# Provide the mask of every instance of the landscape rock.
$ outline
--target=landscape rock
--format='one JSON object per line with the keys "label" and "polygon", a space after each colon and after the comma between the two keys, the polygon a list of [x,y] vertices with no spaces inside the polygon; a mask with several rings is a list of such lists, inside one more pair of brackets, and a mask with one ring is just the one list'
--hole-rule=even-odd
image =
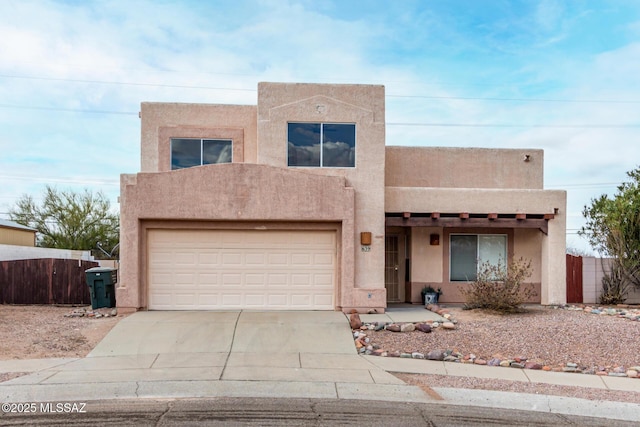
{"label": "landscape rock", "polygon": [[350,315],[350,323],[351,329],[358,329],[362,326],[362,322],[358,313],[353,311]]}
{"label": "landscape rock", "polygon": [[491,358],[488,362],[487,360],[487,365],[492,366],[500,366],[500,364],[501,360],[497,358]]}
{"label": "landscape rock", "polygon": [[426,357],[428,360],[432,360],[443,361],[444,359],[444,352],[440,350],[432,350],[434,351],[430,351],[426,356]]}
{"label": "landscape rock", "polygon": [[456,328],[455,324],[451,322],[443,322],[442,325],[443,329],[452,330]]}
{"label": "landscape rock", "polygon": [[411,332],[415,330],[415,327],[413,323],[404,323],[406,324],[402,324],[400,327],[401,332]]}
{"label": "landscape rock", "polygon": [[415,327],[417,330],[425,333],[429,333],[432,332],[432,326],[426,323],[420,323],[415,326]]}
{"label": "landscape rock", "polygon": [[400,332],[401,330],[401,329],[400,325],[396,324],[391,324],[386,326],[386,330],[393,332]]}

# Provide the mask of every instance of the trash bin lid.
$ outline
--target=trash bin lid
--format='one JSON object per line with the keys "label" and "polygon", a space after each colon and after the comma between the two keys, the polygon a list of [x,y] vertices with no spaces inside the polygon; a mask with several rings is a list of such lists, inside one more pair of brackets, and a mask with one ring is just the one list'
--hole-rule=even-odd
{"label": "trash bin lid", "polygon": [[86,272],[84,273],[93,273],[110,272],[118,270],[114,268],[102,267],[94,267],[84,271]]}

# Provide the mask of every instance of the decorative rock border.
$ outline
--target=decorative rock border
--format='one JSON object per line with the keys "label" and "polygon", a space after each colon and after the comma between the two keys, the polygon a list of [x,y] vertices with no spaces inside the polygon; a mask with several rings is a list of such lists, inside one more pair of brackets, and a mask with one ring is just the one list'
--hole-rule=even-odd
{"label": "decorative rock border", "polygon": [[[570,362],[563,366],[554,367],[534,361],[530,361],[525,357],[517,357],[510,359],[491,358],[487,359],[480,358],[473,354],[464,355],[458,352],[436,349],[425,354],[418,352],[407,353],[401,352],[388,352],[372,342],[365,332],[369,330],[380,331],[384,329],[393,332],[402,333],[418,331],[425,333],[430,333],[437,329],[452,330],[457,328],[457,322],[450,314],[448,310],[437,305],[430,305],[426,308],[444,317],[447,322],[428,321],[416,323],[398,323],[376,322],[362,324],[359,328],[353,329],[354,342],[359,354],[387,357],[393,357],[419,359],[502,367],[572,373],[576,373],[616,377],[640,378],[640,366],[634,366],[627,368],[619,366],[608,370],[603,367],[581,367],[574,363]],[[614,316],[632,321],[640,321],[640,308],[635,308],[628,306],[618,306],[614,308],[569,305],[565,304],[551,307],[555,309],[562,309],[585,312],[600,315]]]}
{"label": "decorative rock border", "polygon": [[65,314],[64,317],[85,317],[92,318],[113,317],[117,317],[117,308],[103,308],[95,309],[83,307],[83,308],[74,309],[71,313]]}
{"label": "decorative rock border", "polygon": [[575,305],[564,304],[560,305],[551,306],[555,309],[563,309],[573,311],[582,311],[587,313],[605,316],[613,316],[626,319],[633,321],[640,321],[640,307],[627,305],[619,305],[615,307],[609,307],[590,305]]}

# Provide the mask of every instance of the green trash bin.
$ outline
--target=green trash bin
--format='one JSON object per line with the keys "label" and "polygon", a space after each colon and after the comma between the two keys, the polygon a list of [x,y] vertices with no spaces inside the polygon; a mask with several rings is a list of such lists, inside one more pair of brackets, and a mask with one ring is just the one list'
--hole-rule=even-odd
{"label": "green trash bin", "polygon": [[95,267],[85,271],[86,275],[87,285],[89,286],[91,298],[92,308],[95,309],[106,307],[115,307],[116,303],[115,292],[115,285],[117,281],[117,269],[100,267]]}

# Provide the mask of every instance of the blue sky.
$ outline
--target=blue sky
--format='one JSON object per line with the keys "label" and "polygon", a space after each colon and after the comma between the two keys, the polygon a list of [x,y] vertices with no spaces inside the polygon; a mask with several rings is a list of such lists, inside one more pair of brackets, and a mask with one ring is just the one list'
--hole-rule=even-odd
{"label": "blue sky", "polygon": [[568,190],[568,245],[586,250],[587,246],[574,232],[582,225],[581,207],[602,193],[612,194],[627,172],[640,164],[640,2],[634,0],[571,0],[525,1],[491,0],[349,1],[119,1],[0,0],[0,183],[0,219],[23,193],[39,196],[47,183],[64,189],[104,191],[116,209],[120,174],[139,172],[140,142],[139,104],[148,101],[255,104],[257,81],[384,84],[386,88],[387,145],[538,148],[545,149],[545,188]]}

